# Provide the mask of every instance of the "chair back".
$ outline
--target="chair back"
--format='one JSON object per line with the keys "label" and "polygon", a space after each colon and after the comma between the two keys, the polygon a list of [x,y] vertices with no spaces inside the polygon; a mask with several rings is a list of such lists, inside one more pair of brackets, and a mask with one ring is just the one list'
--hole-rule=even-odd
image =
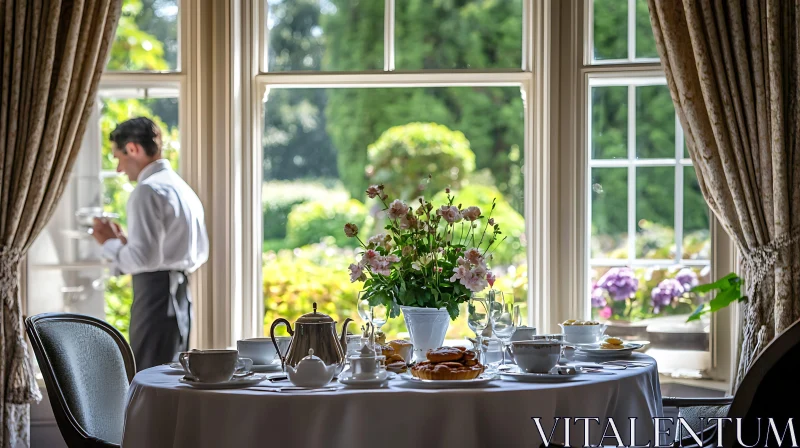
{"label": "chair back", "polygon": [[[797,404],[800,397],[800,388],[797,384],[797,368],[800,364],[800,321],[797,321],[771,341],[754,361],[735,393],[728,415],[732,422],[723,424],[723,447],[740,447],[737,437],[736,418],[742,418],[742,444],[753,446],[760,434],[759,446],[779,446],[767,419],[773,418],[778,434],[783,435],[785,430],[784,446],[787,438],[791,441],[789,431],[786,426],[790,418],[797,420]],[[761,431],[757,428],[758,418],[761,418]],[[769,445],[764,445],[769,432]]]}
{"label": "chair back", "polygon": [[121,444],[128,387],[135,373],[135,364],[131,348],[120,333],[108,323],[90,316],[64,313],[46,313],[27,318],[24,323],[43,377],[60,431],[68,446],[93,446],[113,447]]}

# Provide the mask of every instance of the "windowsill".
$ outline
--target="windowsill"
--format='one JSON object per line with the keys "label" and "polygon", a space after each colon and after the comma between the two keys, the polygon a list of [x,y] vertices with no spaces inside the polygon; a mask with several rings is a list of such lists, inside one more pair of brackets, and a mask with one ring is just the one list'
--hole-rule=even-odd
{"label": "windowsill", "polygon": [[727,382],[723,381],[701,378],[675,378],[666,374],[659,374],[659,380],[662,385],[671,383],[700,388],[711,389],[728,393],[729,385]]}

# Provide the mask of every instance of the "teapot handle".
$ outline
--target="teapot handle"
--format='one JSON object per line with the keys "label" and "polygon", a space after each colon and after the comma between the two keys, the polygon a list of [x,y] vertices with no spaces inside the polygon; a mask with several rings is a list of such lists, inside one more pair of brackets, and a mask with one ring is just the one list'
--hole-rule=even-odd
{"label": "teapot handle", "polygon": [[278,325],[284,324],[288,332],[291,336],[294,336],[294,332],[291,327],[290,323],[284,318],[278,318],[273,322],[271,326],[270,333],[271,339],[275,347],[276,351],[278,355],[281,360],[282,371],[285,371],[285,360],[288,353],[288,347],[286,355],[281,353],[279,347],[275,338],[275,330]]}

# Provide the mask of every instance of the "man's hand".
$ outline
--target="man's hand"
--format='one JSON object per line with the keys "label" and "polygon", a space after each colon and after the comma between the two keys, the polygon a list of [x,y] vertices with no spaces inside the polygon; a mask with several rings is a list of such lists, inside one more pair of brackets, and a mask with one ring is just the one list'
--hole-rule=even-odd
{"label": "man's hand", "polygon": [[102,245],[109,239],[117,238],[115,230],[112,226],[107,220],[98,218],[94,218],[93,232],[92,235],[97,242]]}
{"label": "man's hand", "polygon": [[123,245],[127,244],[127,238],[124,233],[124,232],[121,228],[116,222],[112,222],[111,224],[113,229],[116,236],[116,238],[120,239]]}

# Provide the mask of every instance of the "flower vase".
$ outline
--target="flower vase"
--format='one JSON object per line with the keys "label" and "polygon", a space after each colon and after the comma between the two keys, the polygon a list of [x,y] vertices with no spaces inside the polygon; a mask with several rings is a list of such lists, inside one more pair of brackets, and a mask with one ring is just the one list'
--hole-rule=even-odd
{"label": "flower vase", "polygon": [[415,361],[419,362],[425,360],[427,351],[431,349],[435,349],[442,346],[450,323],[450,317],[448,311],[444,308],[432,308],[405,306],[400,306],[410,337],[414,349]]}

